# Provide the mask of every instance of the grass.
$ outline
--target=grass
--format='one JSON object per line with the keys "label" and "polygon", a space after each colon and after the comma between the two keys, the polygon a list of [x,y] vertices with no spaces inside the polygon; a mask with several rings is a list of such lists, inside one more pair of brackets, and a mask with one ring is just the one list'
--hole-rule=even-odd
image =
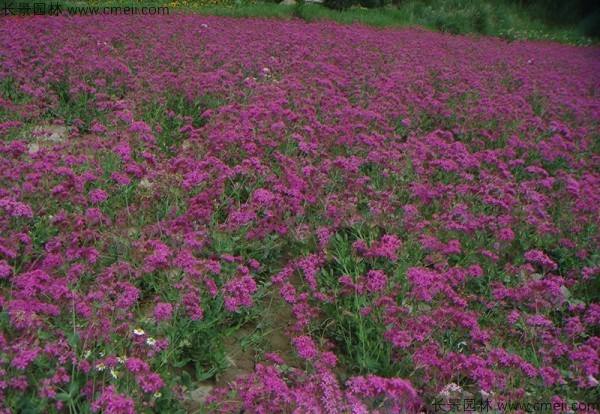
{"label": "grass", "polygon": [[484,0],[477,1],[457,0],[415,0],[403,1],[400,5],[369,9],[355,6],[343,11],[332,10],[318,4],[309,4],[301,3],[291,6],[277,4],[273,2],[248,2],[244,0],[213,2],[189,0],[176,0],[172,1],[158,0],[154,2],[129,0],[92,0],[75,2],[69,1],[64,3],[66,7],[99,6],[165,6],[170,8],[170,12],[179,11],[230,17],[257,17],[287,19],[298,18],[309,22],[327,20],[348,24],[358,23],[376,27],[396,27],[419,26],[432,30],[441,31],[457,34],[467,34],[471,33],[501,37],[510,40],[524,39],[531,40],[549,40],[580,45],[587,45],[595,43],[600,39],[590,36],[590,29],[598,18],[598,13],[592,13],[580,21],[571,16],[560,24],[553,19],[537,4],[526,5],[505,0],[496,1]]}

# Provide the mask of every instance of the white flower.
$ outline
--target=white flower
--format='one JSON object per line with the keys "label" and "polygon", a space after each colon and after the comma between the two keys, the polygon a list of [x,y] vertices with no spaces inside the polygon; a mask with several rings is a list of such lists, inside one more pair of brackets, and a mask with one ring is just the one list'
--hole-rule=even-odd
{"label": "white flower", "polygon": [[448,398],[453,394],[462,393],[462,388],[458,385],[454,383],[449,383],[440,391],[438,395],[443,398]]}
{"label": "white flower", "polygon": [[153,394],[153,397],[155,398],[159,398],[163,395],[159,392],[157,392]]}
{"label": "white flower", "polygon": [[111,376],[116,379],[118,378],[118,372],[116,371],[112,368],[111,367],[110,372]]}
{"label": "white flower", "polygon": [[145,332],[144,330],[140,328],[137,328],[133,330],[133,334],[137,336],[141,336],[145,334]]}
{"label": "white flower", "polygon": [[86,359],[90,357],[91,356],[91,352],[92,351],[88,350],[84,353],[84,359]]}
{"label": "white flower", "polygon": [[146,340],[147,345],[152,346],[154,346],[156,343],[156,339],[152,338],[153,337],[148,337]]}
{"label": "white flower", "polygon": [[96,369],[99,371],[104,371],[104,370],[106,367],[104,363],[100,363],[96,365]]}

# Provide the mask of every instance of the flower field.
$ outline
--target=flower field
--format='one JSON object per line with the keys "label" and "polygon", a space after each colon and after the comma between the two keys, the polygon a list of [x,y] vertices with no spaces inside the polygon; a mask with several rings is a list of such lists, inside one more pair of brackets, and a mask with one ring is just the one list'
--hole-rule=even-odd
{"label": "flower field", "polygon": [[163,16],[26,17],[0,19],[0,413],[380,413],[467,412],[466,400],[502,411],[503,404],[532,401],[556,405],[547,412],[598,412],[600,393],[600,50],[540,42],[507,42],[493,38],[456,36],[415,29],[377,29],[356,25],[181,15]]}

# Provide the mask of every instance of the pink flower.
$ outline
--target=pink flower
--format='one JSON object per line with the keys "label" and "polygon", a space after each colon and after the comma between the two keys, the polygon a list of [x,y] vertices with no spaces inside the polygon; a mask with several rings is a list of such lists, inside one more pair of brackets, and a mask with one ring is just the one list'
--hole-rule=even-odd
{"label": "pink flower", "polygon": [[238,270],[240,271],[241,275],[233,279],[226,283],[223,289],[224,295],[225,309],[231,312],[235,312],[241,307],[251,307],[253,303],[252,296],[256,291],[257,287],[256,283],[245,266],[240,266]]}
{"label": "pink flower", "polygon": [[5,210],[10,216],[14,217],[18,217],[33,218],[33,212],[30,206],[24,203],[16,201],[6,198],[0,200],[0,210]]}
{"label": "pink flower", "polygon": [[544,253],[540,250],[530,250],[525,253],[525,259],[530,262],[541,265],[543,267],[553,270],[557,269],[557,264]]}
{"label": "pink flower", "polygon": [[514,310],[510,312],[507,318],[507,321],[512,325],[513,325],[519,320],[520,316],[520,313],[516,310]]}
{"label": "pink flower", "polygon": [[562,376],[558,370],[552,367],[545,367],[540,370],[540,375],[543,379],[544,385],[548,387],[553,386],[557,384],[561,384],[566,383]]}
{"label": "pink flower", "polygon": [[472,265],[467,269],[467,273],[472,277],[481,277],[483,274],[483,269],[480,267],[482,266],[475,264],[477,265]]}
{"label": "pink flower", "polygon": [[111,179],[112,179],[121,185],[127,185],[131,183],[131,182],[130,178],[126,175],[118,172],[113,172],[111,175]]}
{"label": "pink flower", "polygon": [[39,354],[40,350],[37,348],[30,349],[23,349],[18,352],[16,356],[11,360],[11,366],[21,370],[25,369],[36,359]]}
{"label": "pink flower", "polygon": [[500,230],[499,235],[499,239],[503,241],[510,241],[514,240],[515,236],[515,235],[511,228],[504,228]]}
{"label": "pink flower", "polygon": [[148,134],[152,133],[152,130],[149,125],[142,121],[136,121],[131,124],[129,131],[131,132],[143,134]]}
{"label": "pink flower", "polygon": [[254,190],[253,197],[253,201],[259,205],[268,206],[274,201],[275,197],[275,196],[271,191],[261,188]]}
{"label": "pink flower", "polygon": [[125,365],[128,370],[133,373],[144,373],[148,371],[149,367],[147,363],[142,360],[138,358],[133,357],[129,357],[125,362]]}
{"label": "pink flower", "polygon": [[155,373],[152,372],[136,376],[136,379],[141,388],[147,393],[153,393],[157,392],[164,386],[164,382],[160,376]]}
{"label": "pink flower", "polygon": [[135,414],[135,405],[132,399],[118,393],[113,385],[110,385],[103,390],[101,396],[92,403],[92,411],[95,412],[101,411],[105,414]]}
{"label": "pink flower", "polygon": [[104,190],[100,189],[95,189],[91,191],[90,190],[89,196],[90,200],[93,204],[97,204],[105,201],[108,199],[108,195]]}
{"label": "pink flower", "polygon": [[5,260],[0,260],[0,279],[5,279],[9,277],[12,272],[12,269]]}
{"label": "pink flower", "polygon": [[183,297],[182,303],[186,310],[188,317],[193,320],[199,320],[203,319],[204,315],[203,309],[200,304],[200,297],[198,293],[193,291],[186,293]]}
{"label": "pink flower", "polygon": [[366,276],[366,286],[368,291],[373,292],[378,292],[383,290],[387,285],[387,278],[384,272],[380,270],[370,270]]}
{"label": "pink flower", "polygon": [[300,336],[293,339],[292,342],[295,347],[297,352],[300,357],[306,360],[312,360],[317,356],[318,352],[314,342],[310,337],[303,335],[305,336]]}
{"label": "pink flower", "polygon": [[143,271],[147,273],[151,273],[158,269],[166,267],[169,262],[169,258],[171,255],[171,251],[169,247],[165,244],[159,240],[151,240],[146,243],[153,248],[153,252],[145,258],[143,267]]}
{"label": "pink flower", "polygon": [[386,258],[392,261],[396,261],[398,257],[398,251],[402,245],[401,239],[394,235],[384,235],[380,240],[373,243],[369,249],[363,240],[358,240],[353,243],[353,247],[358,253],[363,255],[366,257],[381,257]]}
{"label": "pink flower", "polygon": [[172,316],[173,306],[169,303],[158,303],[155,305],[154,312],[154,316],[157,321],[163,321],[170,320]]}
{"label": "pink flower", "polygon": [[541,315],[535,315],[527,318],[527,323],[532,326],[537,326],[542,327],[549,328],[553,327],[553,322]]}

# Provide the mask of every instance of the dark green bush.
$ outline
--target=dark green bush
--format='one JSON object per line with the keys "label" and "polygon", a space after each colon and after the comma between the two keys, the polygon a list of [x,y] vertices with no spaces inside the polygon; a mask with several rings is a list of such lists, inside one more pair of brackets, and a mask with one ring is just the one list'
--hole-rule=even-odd
{"label": "dark green bush", "polygon": [[493,15],[492,10],[484,4],[474,2],[467,7],[459,8],[448,8],[430,9],[423,20],[423,23],[440,31],[456,34],[473,33],[488,34],[492,31],[493,23]]}
{"label": "dark green bush", "polygon": [[490,22],[490,17],[486,10],[482,8],[477,10],[472,17],[473,31],[477,33],[484,34],[489,34],[491,25]]}
{"label": "dark green bush", "polygon": [[359,0],[359,4],[364,7],[371,8],[375,8],[382,7],[390,3],[386,0]]}
{"label": "dark green bush", "polygon": [[357,4],[357,0],[325,0],[323,4],[327,7],[331,9],[338,10],[343,10],[347,9],[356,4]]}
{"label": "dark green bush", "polygon": [[450,16],[436,15],[433,21],[433,24],[436,29],[443,32],[449,32],[447,33],[457,34],[462,32],[460,24],[454,19]]}
{"label": "dark green bush", "polygon": [[578,26],[579,32],[586,36],[591,37],[600,38],[600,8],[595,11],[589,14],[584,18],[580,22]]}

